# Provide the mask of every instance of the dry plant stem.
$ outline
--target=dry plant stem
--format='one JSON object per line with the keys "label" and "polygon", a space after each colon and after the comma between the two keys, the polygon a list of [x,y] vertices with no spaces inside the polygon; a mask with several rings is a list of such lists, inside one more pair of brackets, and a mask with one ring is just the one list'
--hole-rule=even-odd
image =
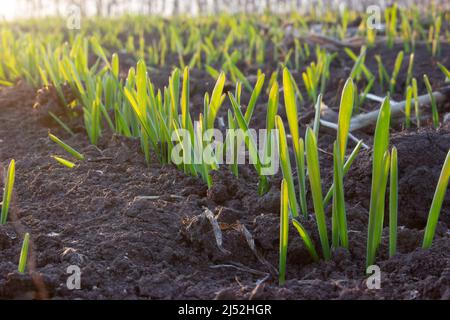
{"label": "dry plant stem", "polygon": [[[384,97],[378,96],[374,94],[369,93],[366,95],[366,99],[367,99],[377,102],[382,103],[384,99]],[[398,102],[391,99],[391,104],[395,104],[398,103]]]}
{"label": "dry plant stem", "polygon": [[318,44],[324,47],[327,47],[331,49],[337,49],[347,47],[355,48],[359,48],[362,44],[360,39],[354,39],[350,38],[342,41],[338,39],[331,37],[315,33],[311,33],[307,35],[303,36],[299,36],[299,30],[294,29],[286,32],[286,34],[293,34],[294,38],[298,39],[303,42],[305,42],[311,45],[315,45]]}
{"label": "dry plant stem", "polygon": [[[350,131],[354,131],[375,124],[378,116],[379,111],[378,109],[369,113],[361,114],[352,118],[351,122]],[[433,92],[433,96],[435,97],[437,103],[441,103],[445,101],[450,100],[450,87],[446,87],[438,91]],[[406,100],[391,105],[391,116],[393,117],[403,112],[406,104]],[[431,103],[429,94],[425,94],[418,97],[419,106],[423,106]]]}
{"label": "dry plant stem", "polygon": [[260,262],[267,267],[269,271],[274,277],[278,277],[278,272],[276,268],[261,255],[256,248],[255,242],[254,238],[248,229],[243,224],[239,223],[237,227],[237,230],[241,232],[241,233],[244,237],[249,247],[259,261]]}
{"label": "dry plant stem", "polygon": [[216,241],[216,243],[220,251],[225,254],[230,254],[230,252],[224,248],[223,247],[223,238],[221,230],[217,220],[214,215],[208,208],[204,207],[204,213],[203,211],[204,216],[208,219],[212,226]]}
{"label": "dry plant stem", "polygon": [[[328,121],[322,120],[320,120],[320,124],[325,127],[330,128],[336,130],[337,130],[337,124]],[[357,143],[358,142],[361,140],[353,135],[354,134],[349,133],[349,138]],[[371,148],[367,145],[368,144],[362,143],[362,144],[363,148],[367,149],[367,150]]]}
{"label": "dry plant stem", "polygon": [[213,269],[224,268],[232,268],[241,271],[251,273],[257,275],[259,275],[266,276],[271,274],[268,274],[268,273],[254,269],[238,264],[221,264],[217,265],[212,265],[209,267]]}

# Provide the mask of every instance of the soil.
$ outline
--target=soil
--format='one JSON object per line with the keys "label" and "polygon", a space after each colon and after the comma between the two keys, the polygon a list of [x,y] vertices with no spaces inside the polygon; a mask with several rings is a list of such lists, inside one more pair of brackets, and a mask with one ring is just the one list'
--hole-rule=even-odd
{"label": "soil", "polygon": [[[446,195],[432,248],[428,250],[420,248],[429,207],[445,156],[450,147],[450,123],[445,123],[437,130],[428,127],[405,130],[400,125],[392,130],[391,144],[397,146],[399,157],[399,216],[398,255],[388,258],[388,231],[385,227],[377,261],[381,271],[381,290],[367,289],[364,265],[371,175],[371,153],[362,150],[345,179],[350,248],[334,250],[330,261],[313,262],[294,228],[290,229],[286,285],[278,286],[276,272],[278,264],[280,175],[270,178],[272,188],[263,196],[257,196],[257,178],[252,166],[240,166],[238,179],[225,167],[213,173],[213,185],[209,191],[200,179],[188,176],[170,165],[162,166],[154,159],[147,165],[137,142],[104,132],[97,148],[88,143],[80,118],[70,118],[59,110],[54,92],[37,92],[20,81],[15,87],[0,89],[0,174],[13,157],[17,163],[14,195],[8,223],[0,228],[0,298],[103,299],[450,299],[450,193]],[[78,163],[76,168],[68,169],[56,163],[50,155],[63,155],[60,148],[46,138],[49,129],[88,158]],[[214,84],[211,78],[202,71],[194,71],[191,76],[192,113],[201,112],[203,93],[211,90]],[[352,63],[343,58],[333,65],[333,77],[325,101],[331,106],[337,106],[342,79],[348,73],[342,64],[352,67]],[[327,187],[331,182],[331,145],[333,133],[322,132],[320,136],[322,179]],[[20,275],[16,270],[24,232],[31,233],[29,273]],[[70,275],[66,270],[72,264],[81,268],[81,290],[68,290],[66,283]],[[308,196],[308,210],[312,215],[301,219],[317,246],[319,241],[313,215],[312,204]],[[62,117],[76,135],[71,137],[45,115],[50,109]],[[443,85],[443,76],[429,68],[428,73],[434,88]],[[167,70],[159,70],[151,78],[159,87],[167,80]],[[208,210],[214,215],[222,235],[222,243],[218,244]],[[262,106],[255,113],[253,127],[262,126],[265,120]],[[355,133],[369,144],[371,140],[369,131]],[[450,109],[448,104],[438,105],[441,116]],[[441,61],[448,66],[448,54],[443,54]],[[449,52],[450,45],[443,45],[442,52]]]}

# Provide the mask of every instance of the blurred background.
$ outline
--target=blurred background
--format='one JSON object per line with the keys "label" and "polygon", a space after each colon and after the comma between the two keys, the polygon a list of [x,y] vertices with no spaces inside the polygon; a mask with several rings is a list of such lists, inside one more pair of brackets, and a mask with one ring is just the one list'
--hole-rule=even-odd
{"label": "blurred background", "polygon": [[295,10],[303,13],[313,10],[318,11],[328,8],[339,10],[340,6],[345,5],[355,10],[364,10],[371,5],[378,5],[383,8],[396,2],[401,6],[406,6],[414,4],[419,7],[428,7],[433,3],[441,5],[445,9],[450,10],[450,0],[400,0],[396,1],[384,0],[139,0],[15,0],[1,1],[0,12],[0,18],[10,20],[16,18],[43,17],[48,16],[66,16],[69,10],[75,6],[79,8],[82,16],[118,16],[126,13],[152,15],[161,15],[165,16],[187,14],[191,15],[206,14],[212,14],[220,12],[228,12],[233,13],[240,12],[255,13],[267,10],[281,13]]}

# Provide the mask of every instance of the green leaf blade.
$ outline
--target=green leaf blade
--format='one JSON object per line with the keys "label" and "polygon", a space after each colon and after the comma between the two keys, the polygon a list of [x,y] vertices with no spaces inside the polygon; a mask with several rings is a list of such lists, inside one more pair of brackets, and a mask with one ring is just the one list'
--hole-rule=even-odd
{"label": "green leaf blade", "polygon": [[15,180],[15,161],[14,159],[10,161],[5,179],[4,190],[3,195],[1,215],[0,221],[2,225],[6,223],[9,211]]}
{"label": "green leaf blade", "polygon": [[67,144],[54,135],[50,133],[48,135],[51,141],[55,142],[57,144],[67,152],[79,160],[83,160],[85,159],[84,155],[83,155]]}
{"label": "green leaf blade", "polygon": [[323,205],[322,190],[320,172],[317,144],[314,133],[311,128],[308,128],[306,135],[306,151],[307,165],[314,207],[315,215],[322,247],[322,249],[325,260],[329,260],[331,257],[326,225],[325,214]]}
{"label": "green leaf blade", "polygon": [[422,246],[424,248],[430,248],[434,237],[436,226],[439,218],[440,212],[445,196],[448,187],[450,175],[450,150],[447,154],[446,159],[442,168],[440,176],[438,182],[430,209],[429,213]]}
{"label": "green leaf blade", "polygon": [[27,263],[28,252],[29,244],[29,238],[30,236],[28,232],[26,233],[25,233],[23,242],[21,250],[19,262],[18,267],[18,272],[22,274],[26,272],[25,271]]}

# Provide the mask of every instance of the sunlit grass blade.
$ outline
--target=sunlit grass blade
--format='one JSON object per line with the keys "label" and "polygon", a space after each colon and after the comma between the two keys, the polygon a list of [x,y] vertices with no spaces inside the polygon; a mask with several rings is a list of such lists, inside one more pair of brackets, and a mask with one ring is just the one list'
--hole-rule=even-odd
{"label": "sunlit grass blade", "polygon": [[380,86],[382,91],[384,91],[384,85],[385,81],[387,84],[390,80],[389,76],[383,63],[380,55],[375,55],[375,60],[377,61],[378,69],[378,75]]}
{"label": "sunlit grass blade", "polygon": [[444,74],[446,78],[445,80],[446,82],[450,82],[450,72],[445,66],[440,63],[437,63],[437,65]]}
{"label": "sunlit grass blade", "polygon": [[[236,142],[236,138],[230,133],[227,133],[226,140],[226,145],[228,146],[232,146],[233,150],[231,150],[231,155],[232,157],[230,166],[232,173],[233,171],[234,176],[238,177],[238,157],[237,153],[238,151],[238,147]],[[231,110],[228,110],[228,123],[230,131],[231,132],[232,132],[237,129],[238,126],[234,118]]]}
{"label": "sunlit grass blade", "polygon": [[48,134],[50,139],[61,147],[67,152],[79,160],[84,160],[85,156],[80,153],[64,142],[54,135],[50,133]]}
{"label": "sunlit grass blade", "polygon": [[431,85],[427,75],[424,75],[423,77],[426,88],[429,95],[430,96],[432,113],[432,118],[434,127],[437,128],[439,127],[439,115],[437,109],[437,105],[435,97],[434,97]]}
{"label": "sunlit grass blade", "polygon": [[204,134],[203,125],[203,117],[201,113],[199,116],[199,120],[196,126],[195,131],[195,136],[193,141],[198,142],[194,146],[194,155],[196,154],[199,161],[195,161],[195,163],[198,163],[196,171],[200,173],[203,179],[207,184],[209,189],[212,185],[212,179],[209,173],[209,167],[214,163],[214,159],[209,158],[205,159],[204,147],[203,132]]}
{"label": "sunlit grass blade", "polygon": [[380,203],[380,199],[384,199],[383,181],[385,177],[386,158],[386,154],[389,143],[390,113],[390,101],[389,97],[386,97],[383,102],[379,113],[375,130],[374,138],[372,166],[372,181],[370,202],[367,247],[366,266],[370,266],[374,263],[377,249],[378,248],[377,237],[384,213],[384,203]]}
{"label": "sunlit grass blade", "polygon": [[266,118],[266,129],[267,131],[265,139],[265,145],[264,156],[262,161],[265,168],[273,164],[271,162],[275,153],[279,150],[274,150],[276,145],[273,140],[275,138],[272,131],[275,127],[275,118],[278,111],[279,95],[278,93],[279,89],[278,83],[275,80],[269,93],[269,98],[267,111]]}
{"label": "sunlit grass blade", "polygon": [[394,146],[391,153],[390,176],[389,216],[389,256],[391,257],[396,254],[397,242],[397,230],[398,208],[398,169],[397,150]]}
{"label": "sunlit grass blade", "polygon": [[113,76],[117,79],[119,79],[120,65],[119,61],[119,57],[116,52],[112,56],[111,69]]}
{"label": "sunlit grass blade", "polygon": [[337,225],[338,236],[340,243],[344,248],[348,248],[348,237],[347,224],[345,204],[344,194],[343,175],[343,170],[341,158],[339,151],[338,143],[335,141],[334,146],[333,161],[334,167],[333,176],[334,186],[335,184],[333,199],[334,197],[333,212],[337,221],[338,227]]}
{"label": "sunlit grass blade", "polygon": [[370,70],[365,66],[364,62],[366,55],[366,47],[362,47],[359,56],[356,56],[354,52],[350,49],[349,48],[345,48],[344,50],[355,63],[350,74],[350,77],[357,80],[360,78],[361,71],[362,73],[363,71],[365,76],[368,80],[373,78],[374,77]]}
{"label": "sunlit grass blade", "polygon": [[[337,198],[333,197],[332,206],[331,227],[332,236],[331,237],[331,244],[332,248],[338,248],[340,243],[339,236],[339,224],[338,213],[336,203],[336,199]],[[333,191],[333,195],[334,193],[336,191]]]}
{"label": "sunlit grass blade", "polygon": [[394,68],[390,81],[389,91],[391,94],[394,93],[396,87],[398,74],[399,74],[400,70],[403,60],[404,55],[403,51],[400,51],[398,54],[394,63]]}
{"label": "sunlit grass blade", "polygon": [[308,233],[301,223],[293,217],[292,222],[294,226],[297,230],[305,245],[310,254],[314,261],[318,261],[320,259],[319,258],[313,243]]}
{"label": "sunlit grass blade", "polygon": [[420,127],[420,112],[418,95],[418,91],[417,82],[416,78],[413,78],[412,81],[412,92],[414,103],[414,108],[415,112],[416,122],[417,127]]}
{"label": "sunlit grass blade", "polygon": [[430,248],[435,234],[436,227],[439,217],[441,209],[445,196],[449,182],[450,174],[450,150],[448,152],[443,166],[441,172],[435,192],[429,213],[422,246],[424,248]]}
{"label": "sunlit grass blade", "polygon": [[[287,68],[284,68],[283,73],[283,84],[284,92],[285,108],[289,126],[290,131],[292,138],[294,149],[297,171],[300,178],[300,173],[305,171],[305,168],[301,166],[302,162],[300,158],[305,156],[301,154],[300,145],[299,129],[296,98],[295,97],[295,93],[292,76],[291,75]],[[305,216],[307,213],[307,206],[305,201],[306,197],[306,191],[301,187],[301,183],[299,183],[299,195],[301,211]]]}
{"label": "sunlit grass blade", "polygon": [[338,125],[337,134],[338,150],[340,157],[340,162],[343,163],[345,159],[345,155],[350,127],[350,120],[351,120],[354,103],[354,96],[355,96],[353,80],[350,77],[346,82],[343,89],[341,99],[339,111]]}
{"label": "sunlit grass blade", "polygon": [[325,260],[329,260],[331,256],[330,253],[330,248],[328,238],[326,221],[325,220],[325,214],[323,205],[322,190],[317,144],[314,133],[311,128],[308,128],[306,134],[306,151],[307,165],[313,201],[315,214],[323,253]]}
{"label": "sunlit grass blade", "polygon": [[287,183],[284,178],[281,185],[280,208],[280,230],[279,253],[279,284],[283,285],[285,281],[286,268],[287,252],[288,245],[289,223],[289,204],[288,187]]}
{"label": "sunlit grass blade", "polygon": [[313,125],[313,130],[317,140],[319,137],[320,124],[320,120],[322,101],[322,94],[319,94],[317,101],[315,105],[315,115]]}
{"label": "sunlit grass blade", "polygon": [[212,93],[208,113],[209,114],[205,115],[206,119],[206,129],[210,129],[214,127],[214,122],[216,118],[218,111],[221,106],[223,101],[222,96],[222,94],[225,83],[226,78],[224,73],[221,73],[218,78]]}
{"label": "sunlit grass blade", "polygon": [[241,103],[242,89],[242,83],[238,81],[237,83],[236,81],[235,92],[235,96],[236,100],[240,106]]}
{"label": "sunlit grass blade", "polygon": [[398,10],[397,6],[398,6],[396,2],[394,2],[394,4],[390,7],[385,10],[386,29],[387,39],[387,44],[389,48],[392,48],[394,44],[394,40],[397,34],[397,10]]}
{"label": "sunlit grass blade", "polygon": [[7,87],[11,87],[15,84],[14,83],[4,80],[0,80],[0,85],[3,86]]}
{"label": "sunlit grass blade", "polygon": [[64,166],[65,166],[69,168],[71,168],[75,167],[75,163],[72,162],[63,158],[56,156],[52,156],[52,158],[53,158],[59,163]]}
{"label": "sunlit grass blade", "polygon": [[302,103],[304,102],[304,98],[296,82],[295,81],[294,77],[289,72],[289,74],[291,78],[292,84],[294,88],[295,93],[297,98],[299,99],[300,103]]}
{"label": "sunlit grass blade", "polygon": [[215,69],[211,66],[209,65],[205,65],[205,69],[212,78],[217,79],[219,77],[220,73],[220,72]]}
{"label": "sunlit grass blade", "polygon": [[439,54],[441,46],[440,45],[440,32],[442,24],[442,17],[440,14],[436,19],[435,17],[434,29],[434,33],[432,43],[432,55],[435,56],[438,54]]}
{"label": "sunlit grass blade", "polygon": [[289,201],[291,210],[293,217],[298,217],[298,206],[293,179],[291,166],[289,154],[289,150],[287,142],[286,134],[283,122],[280,116],[277,115],[275,118],[276,126],[279,132],[279,143],[280,163],[282,170],[283,176],[287,183],[289,196]]}
{"label": "sunlit grass blade", "polygon": [[245,119],[247,122],[249,124],[253,114],[256,103],[261,91],[264,84],[264,80],[265,78],[264,74],[261,74],[258,78],[249,101],[246,112],[245,113]]}
{"label": "sunlit grass blade", "polygon": [[278,110],[279,95],[278,93],[279,87],[277,82],[274,82],[270,91],[269,96],[268,106],[266,120],[266,129],[269,131],[275,128],[275,118],[277,114]]}
{"label": "sunlit grass blade", "polygon": [[14,159],[10,161],[10,162],[4,182],[4,187],[2,205],[1,215],[1,219],[0,220],[1,224],[5,224],[7,220],[11,201],[13,190],[15,179],[15,161]]}
{"label": "sunlit grass blade", "polygon": [[180,93],[180,72],[178,68],[176,68],[172,73],[170,78],[169,79],[169,85],[170,97],[172,112],[172,114],[179,114],[179,108],[178,110],[179,105]]}
{"label": "sunlit grass blade", "polygon": [[107,67],[111,69],[111,66],[109,61],[107,58],[102,46],[96,37],[91,37],[90,39],[93,50],[96,55],[100,57],[107,66]]}
{"label": "sunlit grass blade", "polygon": [[307,214],[307,210],[306,189],[306,182],[305,149],[305,144],[303,139],[299,137],[298,146],[299,150],[298,151],[298,168],[300,168],[300,170],[298,170],[298,181],[300,192],[300,203],[303,203],[305,208],[304,209],[304,213],[305,217]]}
{"label": "sunlit grass blade", "polygon": [[23,274],[25,271],[27,264],[28,253],[29,245],[29,238],[30,236],[28,232],[26,233],[25,233],[21,250],[18,267],[18,272]]}
{"label": "sunlit grass blade", "polygon": [[384,226],[385,208],[385,203],[387,186],[390,168],[390,153],[387,149],[383,158],[383,165],[384,165],[380,188],[379,187],[380,193],[379,191],[380,196],[378,198],[377,205],[379,209],[379,213],[378,217],[377,226],[375,234],[375,253],[380,244],[381,244],[383,227]]}
{"label": "sunlit grass blade", "polygon": [[410,121],[411,115],[411,103],[413,90],[411,86],[408,86],[407,89],[406,93],[405,108],[405,126],[406,128],[410,128],[411,124],[411,119]]}
{"label": "sunlit grass blade", "polygon": [[182,90],[181,95],[181,119],[182,123],[181,124],[182,128],[189,131],[191,137],[191,141],[194,141],[194,129],[189,111],[190,91],[189,68],[185,67],[183,74]]}
{"label": "sunlit grass blade", "polygon": [[127,98],[139,122],[148,135],[151,135],[151,129],[147,119],[146,114],[142,111],[140,106],[139,106],[134,94],[127,88],[125,86],[124,91],[125,97]]}
{"label": "sunlit grass blade", "polygon": [[414,57],[414,53],[411,53],[410,55],[408,67],[407,72],[406,80],[406,84],[408,87],[411,83],[411,82],[413,75]]}

